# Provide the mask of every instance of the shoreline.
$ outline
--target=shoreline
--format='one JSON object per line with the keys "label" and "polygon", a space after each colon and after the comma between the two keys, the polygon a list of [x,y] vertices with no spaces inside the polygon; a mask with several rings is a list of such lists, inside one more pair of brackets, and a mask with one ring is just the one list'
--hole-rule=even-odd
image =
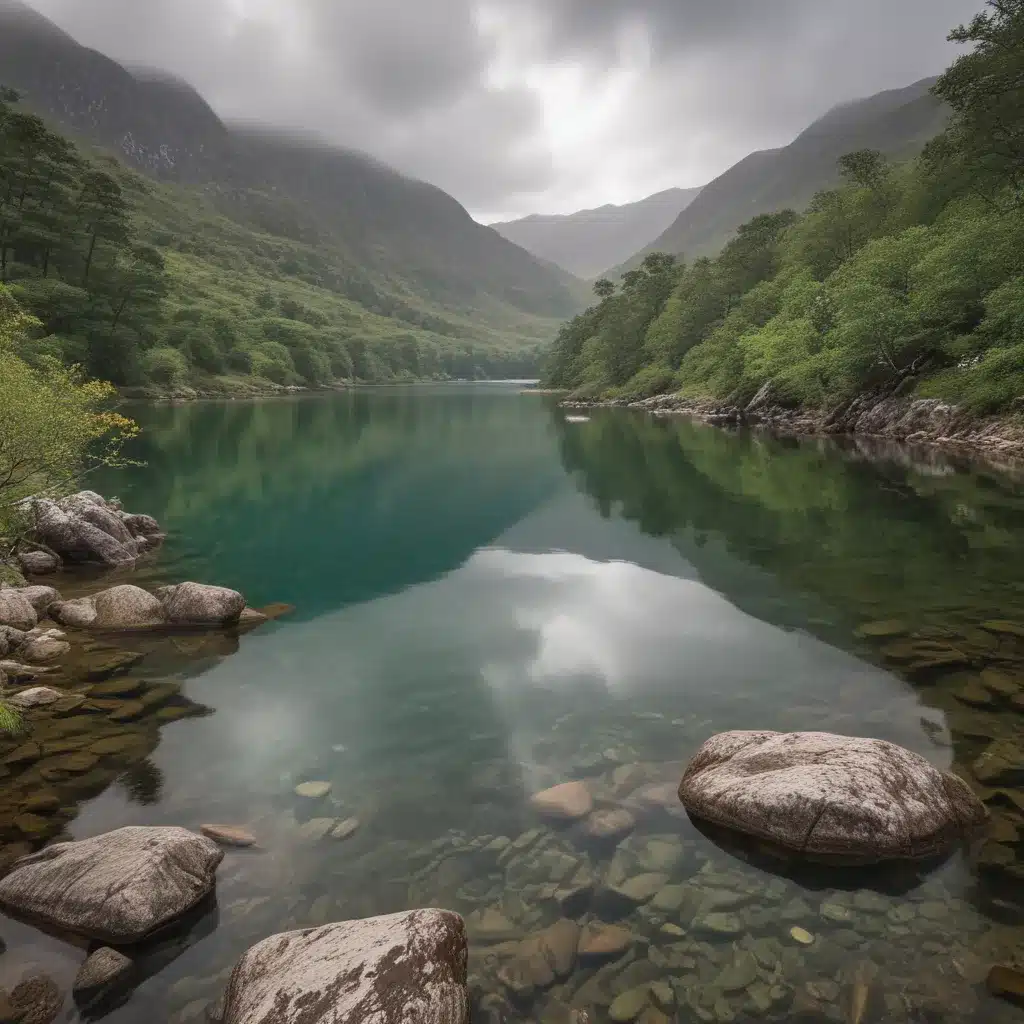
{"label": "shoreline", "polygon": [[904,398],[868,394],[828,410],[790,409],[756,397],[746,408],[674,395],[661,395],[633,402],[621,400],[577,401],[569,400],[558,403],[561,409],[619,408],[641,411],[660,417],[683,416],[716,427],[762,431],[780,436],[797,437],[864,438],[910,445],[931,446],[1019,466],[1024,460],[1024,416],[979,417],[936,399]]}

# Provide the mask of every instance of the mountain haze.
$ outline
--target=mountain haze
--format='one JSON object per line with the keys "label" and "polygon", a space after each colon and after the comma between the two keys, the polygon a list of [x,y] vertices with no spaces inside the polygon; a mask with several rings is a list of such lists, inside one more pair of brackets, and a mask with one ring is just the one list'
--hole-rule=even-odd
{"label": "mountain haze", "polygon": [[544,264],[488,227],[477,224],[457,201],[433,185],[404,176],[367,155],[283,132],[225,124],[194,89],[168,75],[147,70],[134,72],[82,45],[18,0],[0,0],[0,82],[23,93],[24,103],[76,139],[114,152],[128,165],[162,181],[201,188],[222,213],[264,230],[319,243],[329,236],[348,276],[368,274],[376,287],[424,300],[457,314],[482,313],[508,322],[520,314],[549,318],[565,317],[579,309],[580,284],[565,272]]}
{"label": "mountain haze", "polygon": [[505,237],[537,256],[551,262],[584,279],[595,277],[612,265],[623,261],[663,232],[700,193],[699,188],[665,190],[634,203],[617,206],[611,204],[566,215],[533,215],[517,220],[490,225]]}
{"label": "mountain haze", "polygon": [[928,78],[901,89],[885,91],[864,99],[838,105],[808,127],[789,146],[754,152],[712,181],[660,236],[641,249],[634,257],[610,272],[613,277],[637,265],[645,253],[663,251],[691,258],[716,255],[741,225],[757,215],[789,208],[803,210],[817,191],[835,186],[839,180],[837,161],[842,155],[860,149],[875,149],[895,159],[913,156],[944,127],[949,113],[941,101],[929,92],[936,79]]}

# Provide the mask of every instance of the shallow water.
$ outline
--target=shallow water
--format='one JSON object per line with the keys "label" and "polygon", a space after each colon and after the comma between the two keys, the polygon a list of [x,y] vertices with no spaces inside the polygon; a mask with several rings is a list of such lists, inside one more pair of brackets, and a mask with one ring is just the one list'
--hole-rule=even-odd
{"label": "shallow water", "polygon": [[[989,965],[1024,960],[1024,793],[1017,778],[977,780],[972,766],[994,740],[1024,750],[1024,626],[1024,549],[1024,487],[1018,477],[930,453],[737,436],[693,424],[610,412],[568,424],[549,401],[508,388],[466,386],[370,392],[282,401],[135,408],[145,430],[135,455],[147,464],[94,484],[162,521],[172,534],[157,558],[138,572],[146,582],[191,578],[240,588],[254,605],[289,602],[296,612],[245,637],[178,638],[145,646],[122,700],[174,683],[124,724],[95,726],[129,740],[93,770],[95,786],[50,772],[64,807],[54,824],[77,839],[129,823],[239,823],[257,834],[260,849],[228,852],[218,874],[217,902],[139,954],[142,984],[105,1018],[115,1024],[201,1021],[240,952],[272,932],[425,905],[446,906],[468,917],[475,1020],[568,1024],[571,1008],[588,1009],[591,1021],[1024,1021],[1024,1010],[987,995],[983,982]],[[674,803],[640,799],[645,785],[678,782],[684,762],[711,733],[732,728],[820,729],[894,740],[967,777],[994,812],[986,840],[935,865],[850,871],[789,866],[696,828]],[[618,846],[540,820],[526,803],[533,792],[570,779],[587,779],[600,805],[630,805],[638,825]],[[563,917],[618,923],[631,934],[620,955],[545,974],[519,943]],[[0,919],[0,986],[39,964],[68,990],[84,951],[19,923]],[[350,839],[312,838],[316,820],[358,818]],[[609,890],[640,874],[659,876],[646,903]],[[27,793],[39,766],[14,765],[5,784]],[[293,787],[309,779],[332,783],[326,798],[302,799]],[[75,579],[65,589],[93,588],[106,581]],[[811,934],[810,946],[790,937],[795,926]]]}

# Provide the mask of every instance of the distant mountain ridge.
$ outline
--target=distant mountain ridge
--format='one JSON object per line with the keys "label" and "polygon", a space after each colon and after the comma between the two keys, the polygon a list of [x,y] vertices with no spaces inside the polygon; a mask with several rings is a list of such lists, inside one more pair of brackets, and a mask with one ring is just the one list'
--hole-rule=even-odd
{"label": "distant mountain ridge", "polygon": [[936,78],[926,78],[904,88],[884,91],[866,98],[837,105],[802,132],[788,146],[751,153],[702,189],[701,193],[664,232],[620,265],[609,264],[609,276],[615,277],[637,265],[647,252],[662,251],[683,255],[688,259],[715,255],[742,224],[759,214],[773,212],[789,207],[802,211],[817,191],[835,186],[839,180],[837,161],[843,154],[860,149],[877,149],[895,160],[912,156],[943,129],[949,113],[941,101],[929,92]]}
{"label": "distant mountain ridge", "polygon": [[626,259],[661,233],[699,195],[701,188],[670,188],[636,202],[617,206],[608,204],[596,209],[583,210],[567,215],[533,215],[513,221],[495,223],[491,226],[510,241],[584,279],[596,277],[610,266]]}
{"label": "distant mountain ridge", "polygon": [[429,183],[412,179],[359,152],[321,144],[284,133],[226,125],[194,89],[171,76],[145,69],[132,72],[100,53],[85,47],[19,0],[0,0],[0,82],[21,92],[29,106],[78,139],[115,152],[131,166],[161,180],[206,188],[227,215],[275,219],[271,207],[281,200],[297,204],[310,229],[334,235],[349,252],[352,262],[399,292],[412,292],[460,312],[510,307],[511,311],[553,319],[571,315],[580,308],[584,289],[568,273],[540,261],[487,226],[478,225],[455,199]]}

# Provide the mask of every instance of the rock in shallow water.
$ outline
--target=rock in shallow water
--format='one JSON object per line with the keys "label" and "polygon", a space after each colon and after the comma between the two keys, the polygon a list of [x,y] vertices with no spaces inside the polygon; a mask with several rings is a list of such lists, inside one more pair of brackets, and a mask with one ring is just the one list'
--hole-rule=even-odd
{"label": "rock in shallow water", "polygon": [[27,597],[18,589],[4,587],[0,589],[0,625],[9,626],[17,630],[26,631],[33,629],[37,625],[38,617],[35,609]]}
{"label": "rock in shallow water", "polygon": [[211,824],[200,825],[200,832],[208,838],[222,845],[241,848],[250,847],[256,845],[256,837],[243,828],[238,826]]}
{"label": "rock in shallow water", "polygon": [[0,884],[0,906],[53,927],[114,944],[125,944],[139,941],[195,906],[213,889],[216,869],[224,853],[213,841],[181,828],[128,826],[90,839],[55,844],[20,860]]}
{"label": "rock in shallow water", "polygon": [[73,986],[73,995],[77,1005],[88,1008],[118,987],[126,982],[133,972],[133,963],[128,957],[108,947],[101,947],[90,954],[76,975]]}
{"label": "rock in shallow water", "polygon": [[164,616],[161,604],[157,598],[141,588],[127,584],[113,587],[90,596],[57,603],[51,607],[51,616],[64,626],[91,629],[119,630],[152,628],[164,624]]}
{"label": "rock in shallow water", "polygon": [[440,910],[417,910],[408,912],[275,935],[255,945],[244,954],[232,972],[225,999],[223,1024],[379,1024],[469,1024],[469,994],[466,986],[467,946],[463,921],[457,914]]}
{"label": "rock in shallow water", "polygon": [[530,805],[537,812],[547,818],[564,821],[578,820],[587,816],[593,807],[593,800],[586,783],[574,781],[561,784],[533,795],[530,799]]}
{"label": "rock in shallow water", "polygon": [[236,591],[227,588],[190,582],[185,582],[178,585],[163,587],[156,591],[156,595],[160,600],[168,622],[175,625],[223,626],[237,623],[245,605],[245,598]]}
{"label": "rock in shallow water", "polygon": [[692,815],[764,839],[810,858],[864,864],[893,859],[916,859],[940,854],[984,823],[988,812],[962,779],[934,768],[921,756],[884,741],[813,732],[791,733],[734,731],[711,737],[690,761],[679,787],[679,797]]}

